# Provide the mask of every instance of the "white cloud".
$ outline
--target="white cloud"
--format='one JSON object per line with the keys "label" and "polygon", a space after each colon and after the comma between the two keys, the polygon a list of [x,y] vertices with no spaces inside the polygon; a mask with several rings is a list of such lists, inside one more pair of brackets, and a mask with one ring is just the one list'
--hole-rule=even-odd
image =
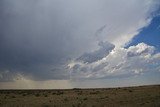
{"label": "white cloud", "polygon": [[127,52],[128,56],[133,57],[131,56],[136,56],[144,54],[143,55],[143,56],[147,56],[153,54],[155,50],[156,49],[152,46],[148,46],[147,44],[143,43],[139,43],[138,45],[134,46],[130,46],[127,50]]}
{"label": "white cloud", "polygon": [[71,74],[72,78],[87,78],[91,79],[96,78],[106,78],[121,77],[125,77],[137,75],[142,74],[146,72],[159,72],[160,68],[160,53],[154,53],[155,49],[153,46],[150,46],[144,43],[139,43],[138,45],[129,47],[128,49],[122,48],[116,48],[111,51],[109,55],[108,55],[102,59],[95,62],[91,63],[76,62],[74,65],[70,66]]}

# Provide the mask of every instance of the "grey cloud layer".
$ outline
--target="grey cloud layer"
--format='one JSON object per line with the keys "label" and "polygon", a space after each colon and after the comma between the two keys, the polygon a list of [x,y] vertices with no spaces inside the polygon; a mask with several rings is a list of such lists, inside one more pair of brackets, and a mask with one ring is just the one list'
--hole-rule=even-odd
{"label": "grey cloud layer", "polygon": [[100,47],[101,48],[97,50],[90,53],[84,53],[84,54],[75,60],[80,61],[82,61],[86,63],[91,63],[99,60],[103,58],[108,55],[110,51],[114,49],[116,47],[114,45],[108,42],[99,42],[99,44],[98,44]]}
{"label": "grey cloud layer", "polygon": [[[85,53],[95,51],[93,57],[101,53],[100,58],[94,59],[94,61],[103,57],[108,50],[102,50],[106,48],[100,49],[100,53],[95,52],[98,48],[98,43],[102,41],[108,41],[116,45],[122,45],[132,38],[134,33],[140,28],[146,26],[148,23],[148,18],[155,9],[155,4],[159,1],[157,0],[150,1],[146,0],[138,1],[140,0],[125,0],[119,1],[107,0],[76,0],[32,0],[1,0],[0,3],[0,75],[0,81],[9,81],[13,79],[18,72],[25,75],[30,76],[34,79],[40,80],[53,79],[65,79],[69,78],[68,70],[66,70],[66,63],[71,59],[76,58]],[[139,14],[140,15],[136,15],[138,10]],[[95,68],[99,70],[99,67]]]}

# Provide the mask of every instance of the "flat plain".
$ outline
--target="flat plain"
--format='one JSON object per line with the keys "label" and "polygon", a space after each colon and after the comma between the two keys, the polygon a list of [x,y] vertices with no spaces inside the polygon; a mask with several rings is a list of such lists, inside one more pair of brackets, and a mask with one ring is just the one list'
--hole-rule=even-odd
{"label": "flat plain", "polygon": [[126,87],[111,88],[107,88],[87,89],[77,89],[79,88],[71,89],[64,89],[54,90],[56,89],[50,90],[14,90],[0,90],[0,107],[160,107],[160,85],[149,85],[147,86]]}

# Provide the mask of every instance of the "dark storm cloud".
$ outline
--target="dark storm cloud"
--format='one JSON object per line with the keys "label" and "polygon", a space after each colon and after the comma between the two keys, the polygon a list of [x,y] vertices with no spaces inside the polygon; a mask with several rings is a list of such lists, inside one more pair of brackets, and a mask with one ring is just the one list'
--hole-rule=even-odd
{"label": "dark storm cloud", "polygon": [[[63,21],[57,17],[61,17],[59,16],[57,11],[53,9],[49,8],[48,8],[44,5],[40,3],[43,3],[36,0],[36,1],[19,0],[13,1],[5,0],[0,2],[1,6],[3,4],[1,8],[1,12],[0,21],[1,22],[0,27],[1,29],[0,34],[0,71],[2,72],[6,70],[9,70],[11,74],[10,75],[15,73],[16,72],[31,73],[35,75],[39,78],[50,78],[55,77],[55,73],[52,77],[49,73],[52,68],[52,64],[54,68],[54,66],[60,63],[62,59],[68,57],[67,55],[70,53],[70,49],[69,51],[65,50],[68,49],[67,42],[68,44],[67,38],[68,39],[69,32],[67,32],[67,28],[71,25],[64,24],[59,22],[59,21]],[[56,78],[60,78],[62,77],[58,77]]]}
{"label": "dark storm cloud", "polygon": [[[3,74],[7,69],[9,76],[15,75],[18,71],[26,75],[32,75],[36,79],[63,79],[68,78],[67,72],[59,65],[64,65],[68,59],[73,58],[77,56],[85,51],[90,47],[92,51],[91,44],[95,44],[97,43],[87,42],[94,38],[91,38],[87,36],[89,33],[85,35],[83,33],[79,33],[76,35],[75,31],[80,32],[78,27],[85,17],[79,18],[80,14],[84,17],[83,12],[76,13],[79,9],[74,11],[73,8],[75,8],[71,0],[69,3],[62,0],[61,1],[57,0],[54,1],[46,0],[47,1],[35,0],[30,1],[26,0],[1,0],[0,3],[1,7],[0,12],[0,72]],[[10,80],[4,77],[0,79]]]}

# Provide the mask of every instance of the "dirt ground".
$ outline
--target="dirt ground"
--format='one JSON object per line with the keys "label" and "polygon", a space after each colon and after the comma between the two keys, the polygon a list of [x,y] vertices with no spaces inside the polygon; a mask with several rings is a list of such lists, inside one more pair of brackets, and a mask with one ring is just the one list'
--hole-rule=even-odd
{"label": "dirt ground", "polygon": [[145,86],[133,87],[115,88],[111,88],[91,89],[78,89],[58,90],[0,90],[0,107],[160,107],[160,85],[154,85],[150,86]]}

